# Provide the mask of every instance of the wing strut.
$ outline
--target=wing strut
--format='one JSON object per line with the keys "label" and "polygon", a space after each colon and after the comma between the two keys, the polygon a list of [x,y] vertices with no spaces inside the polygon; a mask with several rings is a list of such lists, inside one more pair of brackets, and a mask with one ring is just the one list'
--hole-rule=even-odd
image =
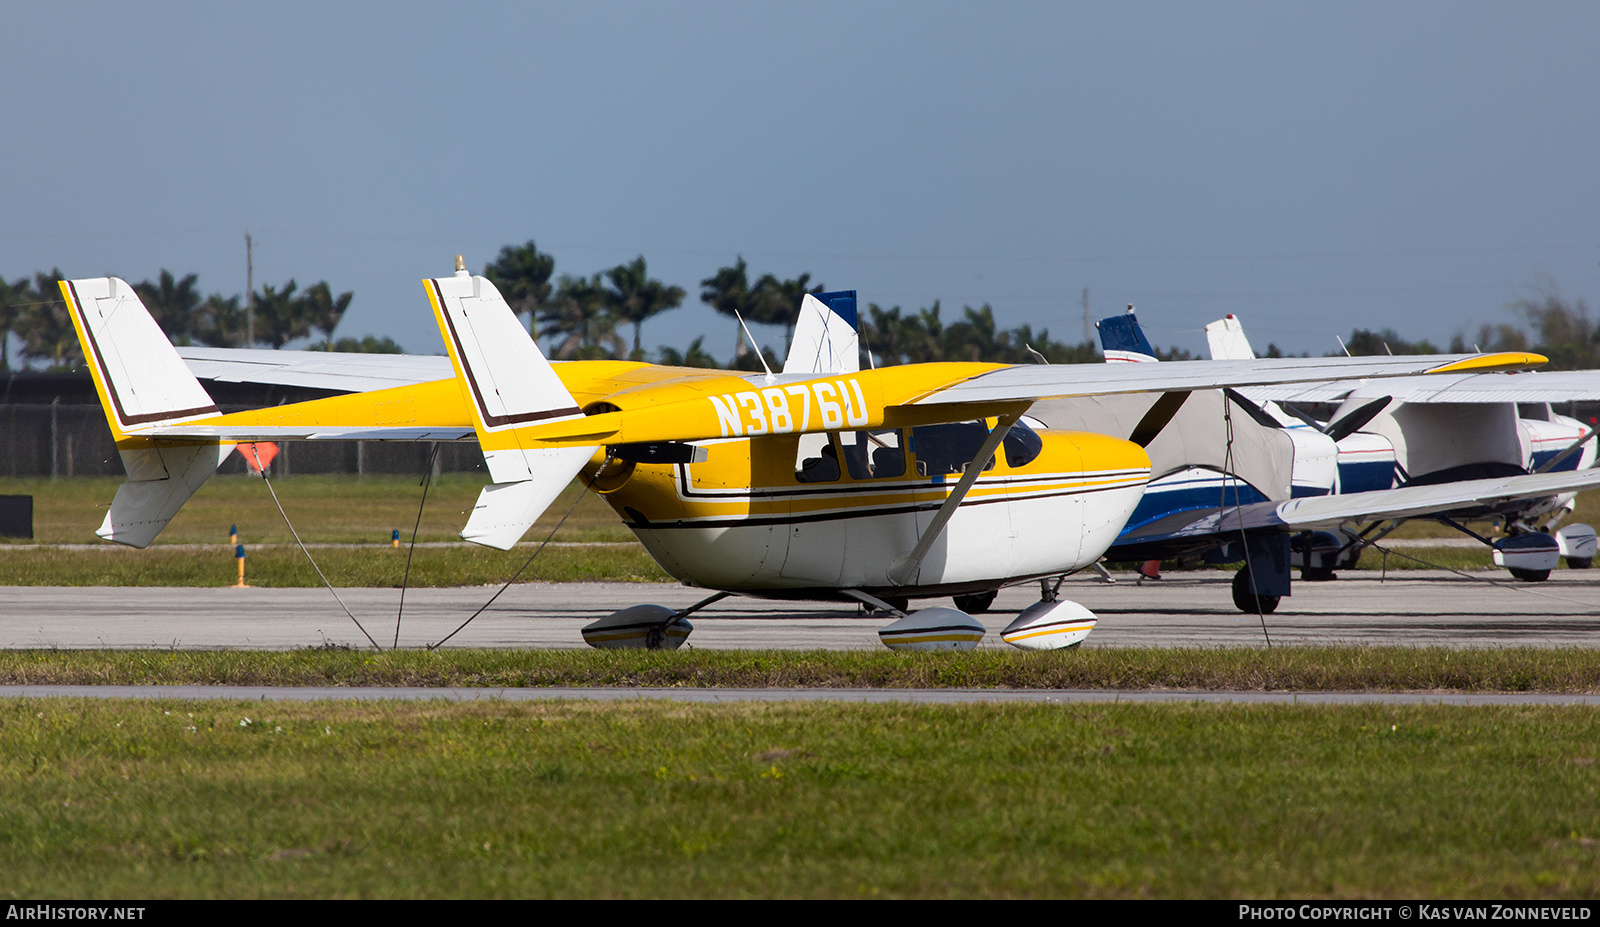
{"label": "wing strut", "polygon": [[938,510],[910,554],[895,561],[888,571],[888,580],[897,585],[905,585],[917,572],[922,561],[952,515],[972,486],[988,461],[996,452],[1007,433],[1023,414],[1016,412],[1002,416],[966,469],[961,479]]}
{"label": "wing strut", "polygon": [[1172,419],[1190,395],[1188,391],[1164,392],[1149,409],[1130,435],[1128,440],[1142,447],[1147,447]]}

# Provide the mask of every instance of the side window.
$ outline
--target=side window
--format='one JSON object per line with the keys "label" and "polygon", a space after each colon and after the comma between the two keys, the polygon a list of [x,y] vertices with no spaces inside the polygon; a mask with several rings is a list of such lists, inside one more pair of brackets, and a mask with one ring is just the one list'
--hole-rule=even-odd
{"label": "side window", "polygon": [[[918,465],[918,474],[922,476],[936,476],[963,473],[980,449],[989,432],[983,422],[963,422],[920,426],[914,427],[912,442]],[[992,469],[996,463],[992,457],[984,465],[984,470]]]}
{"label": "side window", "polygon": [[906,459],[902,441],[902,432],[897,429],[888,430],[843,432],[839,434],[841,449],[851,478],[856,480],[893,478],[903,476],[906,471]]}
{"label": "side window", "polygon": [[841,474],[837,449],[828,433],[808,433],[800,436],[796,461],[795,477],[797,482],[804,483],[838,481]]}
{"label": "side window", "polygon": [[1042,441],[1038,434],[1023,421],[1019,420],[1009,431],[1002,443],[1007,465],[1012,468],[1021,467],[1033,461],[1042,452]]}

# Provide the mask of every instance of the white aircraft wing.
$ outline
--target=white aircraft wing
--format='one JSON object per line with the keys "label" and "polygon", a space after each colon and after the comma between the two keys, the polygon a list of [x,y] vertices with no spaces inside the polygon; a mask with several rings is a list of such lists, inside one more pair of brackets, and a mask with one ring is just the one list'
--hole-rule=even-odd
{"label": "white aircraft wing", "polygon": [[[1202,516],[1183,528],[1168,533],[1172,538],[1242,530],[1279,528],[1293,531],[1329,529],[1348,523],[1415,517],[1479,507],[1490,507],[1515,500],[1543,497],[1600,486],[1600,470],[1591,469],[1462,481],[1430,485],[1296,499],[1279,503],[1254,503]],[[1155,539],[1141,536],[1138,541]]]}
{"label": "white aircraft wing", "polygon": [[177,350],[192,374],[198,379],[225,382],[255,383],[359,392],[454,378],[454,371],[447,356],[416,356],[412,355],[183,347]]}
{"label": "white aircraft wing", "polygon": [[1541,356],[1517,351],[1496,354],[1183,361],[1147,364],[1030,365],[999,368],[928,392],[910,404],[983,403],[1143,392],[1165,392],[1383,377],[1387,378],[1455,370],[1490,371],[1525,369],[1543,362]]}
{"label": "white aircraft wing", "polygon": [[1576,371],[1531,371],[1514,374],[1437,374],[1386,379],[1380,383],[1353,381],[1300,384],[1284,384],[1252,388],[1249,395],[1254,399],[1288,401],[1338,403],[1347,399],[1386,396],[1408,403],[1478,403],[1600,401],[1600,370]]}

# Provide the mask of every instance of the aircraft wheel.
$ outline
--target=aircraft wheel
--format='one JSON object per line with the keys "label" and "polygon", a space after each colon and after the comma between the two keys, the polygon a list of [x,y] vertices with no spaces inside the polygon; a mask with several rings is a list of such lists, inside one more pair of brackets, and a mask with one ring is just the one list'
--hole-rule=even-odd
{"label": "aircraft wheel", "polygon": [[1257,595],[1250,592],[1248,568],[1243,568],[1236,573],[1232,583],[1232,595],[1234,603],[1240,611],[1250,614],[1271,614],[1278,606],[1281,597],[1269,595]]}
{"label": "aircraft wheel", "polygon": [[1333,568],[1303,568],[1301,574],[1301,580],[1311,582],[1323,582],[1335,580],[1337,576]]}
{"label": "aircraft wheel", "polygon": [[990,591],[966,595],[953,596],[953,601],[956,608],[969,614],[979,614],[987,612],[997,596],[998,590],[990,590]]}
{"label": "aircraft wheel", "polygon": [[880,597],[882,601],[900,612],[907,612],[909,607],[909,599],[905,597]]}
{"label": "aircraft wheel", "polygon": [[1547,580],[1551,570],[1534,570],[1514,568],[1508,568],[1513,578],[1527,582],[1541,582]]}
{"label": "aircraft wheel", "polygon": [[1578,570],[1588,569],[1592,567],[1593,558],[1568,557],[1566,561],[1568,568]]}

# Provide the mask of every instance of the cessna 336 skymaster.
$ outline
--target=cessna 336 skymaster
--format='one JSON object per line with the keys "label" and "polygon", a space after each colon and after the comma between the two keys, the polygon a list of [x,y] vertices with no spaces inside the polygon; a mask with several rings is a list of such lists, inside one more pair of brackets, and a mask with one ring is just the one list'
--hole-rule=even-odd
{"label": "cessna 336 skymaster", "polygon": [[[728,594],[862,602],[902,616],[879,633],[889,646],[971,647],[982,637],[983,627],[959,609],[930,608],[906,616],[903,600],[949,594],[978,609],[1000,585],[1061,576],[1093,564],[1115,538],[1148,480],[1149,461],[1139,443],[1158,432],[1189,390],[1436,371],[1517,370],[1543,362],[1531,354],[1190,363],[1074,367],[939,363],[864,371],[845,369],[750,375],[614,361],[548,363],[490,282],[458,268],[456,275],[425,281],[457,377],[247,412],[221,415],[125,282],[110,277],[61,284],[128,475],[98,533],[106,539],[146,546],[215,467],[231,442],[276,440],[459,440],[478,437],[494,483],[484,489],[462,536],[477,543],[510,548],[575,474],[604,496],[667,571],[687,584],[718,590],[716,595],[681,613],[653,605],[626,609],[585,631],[595,646],[677,646],[689,630],[682,616]],[[1022,417],[1035,399],[1134,392],[1167,392],[1134,430],[1134,440],[1031,428]],[[1094,626],[1092,613],[1046,593],[1001,634],[1018,647],[1045,649],[1074,645]]]}

